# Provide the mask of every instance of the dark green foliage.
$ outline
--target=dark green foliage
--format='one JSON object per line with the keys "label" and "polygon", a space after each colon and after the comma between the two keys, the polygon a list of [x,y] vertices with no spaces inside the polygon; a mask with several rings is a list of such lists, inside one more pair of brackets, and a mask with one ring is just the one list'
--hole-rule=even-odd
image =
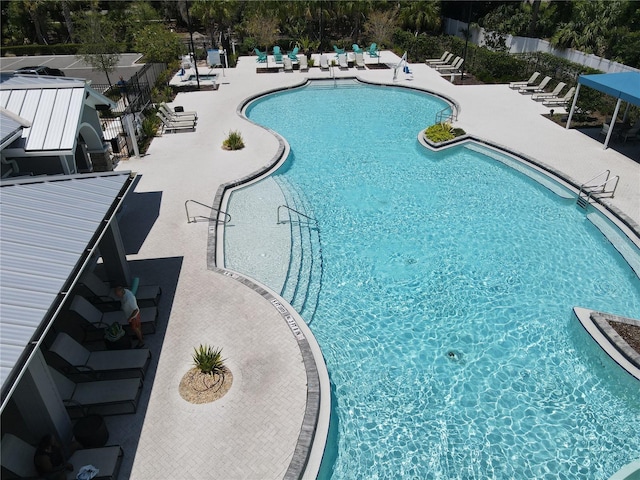
{"label": "dark green foliage", "polygon": [[224,364],[225,359],[222,358],[222,349],[214,349],[213,347],[201,345],[197,348],[194,348],[195,352],[192,356],[195,366],[203,373],[211,375],[216,375],[224,374],[225,367]]}

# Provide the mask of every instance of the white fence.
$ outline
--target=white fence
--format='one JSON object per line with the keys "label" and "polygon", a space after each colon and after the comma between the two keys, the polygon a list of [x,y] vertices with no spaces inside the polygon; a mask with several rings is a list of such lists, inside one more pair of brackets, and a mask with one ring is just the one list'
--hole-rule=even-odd
{"label": "white fence", "polygon": [[[582,52],[571,49],[562,49],[554,48],[548,41],[540,39],[507,35],[505,41],[510,53],[517,54],[537,51],[547,53],[565,59],[574,63],[583,65],[606,73],[629,72],[629,71],[640,72],[640,70],[591,54],[587,54]],[[445,33],[464,38],[463,31],[467,29],[467,23],[445,17]],[[481,28],[473,28],[471,32],[470,42],[479,45],[484,45],[485,30]]]}

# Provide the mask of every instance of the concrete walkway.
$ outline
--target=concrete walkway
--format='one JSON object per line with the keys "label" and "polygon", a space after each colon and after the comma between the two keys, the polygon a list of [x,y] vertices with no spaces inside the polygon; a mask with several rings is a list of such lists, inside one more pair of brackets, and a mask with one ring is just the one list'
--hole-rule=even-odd
{"label": "concrete walkway", "polygon": [[[198,112],[198,124],[194,133],[165,134],[153,140],[147,155],[121,162],[117,170],[131,170],[141,176],[121,219],[121,230],[133,272],[146,283],[161,283],[163,291],[159,332],[144,339],[153,351],[155,361],[145,381],[141,406],[136,416],[109,417],[110,443],[121,443],[126,454],[120,477],[171,479],[179,478],[262,479],[284,478],[294,456],[307,406],[307,377],[303,355],[294,331],[273,304],[261,293],[232,277],[207,268],[210,228],[208,222],[187,223],[185,201],[192,199],[211,206],[219,186],[264,168],[276,157],[280,144],[270,132],[240,117],[236,112],[242,101],[259,93],[296,85],[308,78],[329,78],[332,73],[312,67],[308,72],[256,73],[255,57],[242,57],[235,69],[224,69],[219,90],[180,93],[173,104]],[[566,130],[541,116],[549,109],[503,85],[455,86],[425,65],[412,65],[413,81],[399,73],[398,85],[412,86],[447,96],[457,102],[460,112],[457,124],[470,134],[516,151],[560,172],[576,184],[583,183],[608,168],[621,179],[615,198],[606,201],[637,227],[640,223],[640,148],[636,145],[630,157],[611,149],[603,150],[601,142],[577,130]],[[233,375],[233,386],[226,396],[212,404],[192,405],[181,398],[177,389],[182,377],[191,367],[193,349],[202,343],[222,348]],[[341,70],[335,69],[335,76],[357,76],[370,82],[393,83],[392,69]],[[231,130],[240,130],[247,147],[233,153],[220,149],[223,141]],[[384,51],[380,63],[396,63],[400,58]],[[210,215],[205,207],[190,207],[192,214]],[[426,128],[434,119],[424,119]]]}

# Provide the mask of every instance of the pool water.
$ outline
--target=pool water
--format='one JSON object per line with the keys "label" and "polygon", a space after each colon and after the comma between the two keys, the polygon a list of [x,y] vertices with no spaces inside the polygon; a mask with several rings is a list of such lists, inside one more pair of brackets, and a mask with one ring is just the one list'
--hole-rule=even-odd
{"label": "pool water", "polygon": [[416,142],[417,133],[429,125],[445,104],[435,97],[398,88],[369,86],[330,89],[310,87],[270,95],[249,106],[247,117],[284,135],[291,147],[291,157],[275,176],[286,176],[287,183],[303,194],[309,215],[317,219],[322,241],[322,273],[317,306],[307,320],[322,349],[333,386],[332,432],[320,475],[325,478],[507,479],[520,478],[605,479],[637,456],[640,449],[640,407],[638,382],[614,364],[586,334],[571,313],[574,305],[640,319],[640,279],[568,194],[559,195],[478,148],[458,146],[446,152],[430,153]]}

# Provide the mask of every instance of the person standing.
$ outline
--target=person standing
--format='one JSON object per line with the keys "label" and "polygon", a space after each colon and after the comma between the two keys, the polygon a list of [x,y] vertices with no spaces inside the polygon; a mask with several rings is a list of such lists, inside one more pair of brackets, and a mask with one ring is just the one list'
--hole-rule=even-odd
{"label": "person standing", "polygon": [[135,295],[129,290],[120,285],[115,288],[115,295],[120,299],[121,309],[127,317],[130,326],[134,332],[138,340],[138,343],[135,348],[140,348],[144,347],[143,335],[141,325],[140,310],[137,304]]}

